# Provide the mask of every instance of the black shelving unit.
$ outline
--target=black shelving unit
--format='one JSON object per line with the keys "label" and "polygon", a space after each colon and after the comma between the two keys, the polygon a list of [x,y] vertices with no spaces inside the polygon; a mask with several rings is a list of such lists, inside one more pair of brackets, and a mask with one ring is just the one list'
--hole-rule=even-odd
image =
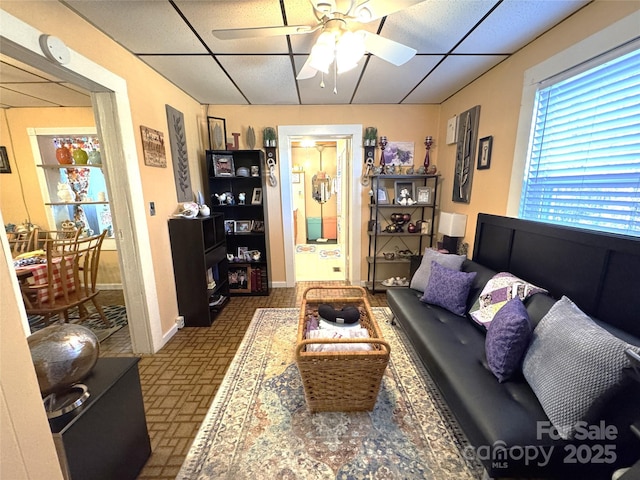
{"label": "black shelving unit", "polygon": [[224,229],[224,220],[222,214],[214,213],[207,217],[197,217],[193,219],[173,218],[169,219],[169,229],[179,314],[184,316],[185,327],[210,326],[216,317],[228,301],[229,295],[227,250]]}
{"label": "black shelving unit", "polygon": [[[439,175],[373,175],[370,180],[373,193],[369,207],[370,212],[368,233],[369,243],[367,260],[368,268],[367,288],[374,293],[385,290],[394,286],[382,284],[386,279],[392,277],[404,277],[409,281],[411,255],[421,255],[424,248],[433,246],[435,237],[433,228],[436,214],[436,202],[438,191]],[[429,188],[429,200],[411,205],[401,205],[396,202],[395,193],[395,186],[397,182],[412,184],[416,193],[412,196],[412,200],[418,200],[417,187]],[[420,224],[420,231],[413,233],[408,233],[408,223],[404,224],[401,232],[385,232],[386,227],[394,223],[391,219],[391,214],[409,214],[411,218],[410,223]],[[379,201],[378,190],[384,191],[384,201]],[[384,253],[394,253],[393,258],[385,258]],[[429,227],[422,231],[423,223]],[[399,255],[397,251],[405,253]]]}
{"label": "black shelving unit", "polygon": [[[266,193],[264,152],[260,150],[207,150],[206,155],[206,166],[207,180],[205,188],[205,197],[212,212],[224,215],[226,238],[226,248],[229,259],[228,270],[229,296],[246,296],[269,295],[269,275],[267,235],[264,195]],[[226,200],[220,201],[224,193]],[[234,199],[229,202],[229,195]],[[244,193],[244,201],[240,200]]]}

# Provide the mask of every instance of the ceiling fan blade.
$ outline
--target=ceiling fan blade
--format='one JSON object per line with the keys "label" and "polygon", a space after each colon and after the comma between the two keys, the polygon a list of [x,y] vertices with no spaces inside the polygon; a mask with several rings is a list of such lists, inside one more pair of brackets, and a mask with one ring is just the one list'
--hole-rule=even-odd
{"label": "ceiling fan blade", "polygon": [[322,25],[311,26],[305,25],[299,25],[297,26],[267,27],[244,28],[234,29],[222,29],[212,30],[212,33],[216,38],[224,40],[250,38],[264,37],[284,35],[289,35],[304,34],[313,32],[320,28]]}
{"label": "ceiling fan blade", "polygon": [[301,69],[296,77],[296,80],[301,80],[313,78],[316,75],[317,71],[316,69],[310,66],[311,56],[310,54],[305,63]]}
{"label": "ceiling fan blade", "polygon": [[365,50],[380,58],[397,66],[399,66],[410,60],[417,52],[415,49],[386,38],[365,31]]}
{"label": "ceiling fan blade", "polygon": [[364,0],[356,6],[353,12],[353,16],[356,17],[359,22],[366,23],[394,13],[401,10],[408,8],[416,4],[420,3],[425,0]]}

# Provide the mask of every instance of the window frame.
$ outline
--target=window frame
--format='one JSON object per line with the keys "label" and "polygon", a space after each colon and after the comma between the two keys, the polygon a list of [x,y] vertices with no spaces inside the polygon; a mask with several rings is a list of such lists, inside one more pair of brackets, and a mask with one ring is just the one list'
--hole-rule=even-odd
{"label": "window frame", "polygon": [[511,217],[518,218],[527,158],[533,132],[536,94],[542,85],[548,86],[550,80],[561,81],[564,75],[572,76],[577,74],[580,68],[585,70],[590,68],[594,65],[594,61],[601,63],[605,55],[618,55],[640,48],[640,37],[637,33],[637,26],[640,21],[640,10],[594,34],[525,71],[523,85],[523,89],[516,138],[506,214]]}

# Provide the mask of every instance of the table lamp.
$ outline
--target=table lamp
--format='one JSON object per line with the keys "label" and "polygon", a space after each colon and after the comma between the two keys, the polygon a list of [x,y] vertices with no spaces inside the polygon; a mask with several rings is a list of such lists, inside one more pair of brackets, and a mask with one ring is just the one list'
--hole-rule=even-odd
{"label": "table lamp", "polygon": [[442,247],[452,253],[457,254],[459,238],[464,237],[466,228],[467,216],[463,214],[442,212],[440,214],[438,230],[443,236]]}

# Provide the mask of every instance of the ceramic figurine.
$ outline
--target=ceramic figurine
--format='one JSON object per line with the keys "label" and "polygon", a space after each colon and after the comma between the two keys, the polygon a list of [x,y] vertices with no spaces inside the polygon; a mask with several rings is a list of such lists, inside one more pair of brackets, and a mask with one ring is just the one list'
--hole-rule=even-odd
{"label": "ceramic figurine", "polygon": [[240,192],[238,195],[239,206],[240,205],[244,205],[245,203],[246,195],[244,192]]}

